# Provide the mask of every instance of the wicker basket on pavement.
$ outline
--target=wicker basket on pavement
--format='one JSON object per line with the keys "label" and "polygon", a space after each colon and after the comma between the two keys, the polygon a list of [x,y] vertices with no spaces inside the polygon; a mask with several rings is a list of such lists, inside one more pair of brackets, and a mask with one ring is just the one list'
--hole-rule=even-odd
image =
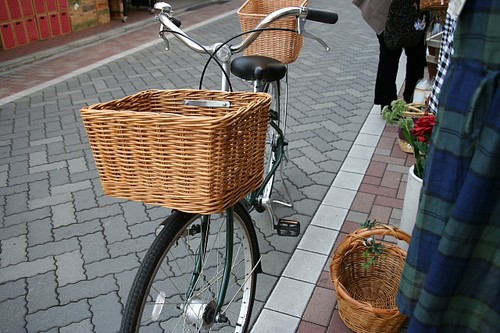
{"label": "wicker basket on pavement", "polygon": [[222,211],[233,205],[261,184],[263,176],[264,156],[266,136],[269,121],[270,95],[263,93],[228,92],[199,90],[148,90],[124,98],[83,108],[81,112],[102,184],[104,193],[108,195],[176,209],[187,212],[208,214]]}
{"label": "wicker basket on pavement", "polygon": [[[278,60],[286,64],[294,62],[299,56],[303,43],[303,37],[294,32],[269,30],[271,31],[264,31],[245,51],[245,55],[260,55],[270,57]],[[254,29],[267,15],[281,8],[297,6],[307,6],[307,0],[248,0],[239,8],[238,13],[242,30],[244,32]],[[276,28],[297,30],[297,20],[292,17],[287,17],[279,20],[272,24],[269,28]]]}
{"label": "wicker basket on pavement", "polygon": [[406,256],[406,252],[395,244],[383,242],[385,246],[384,255],[367,268],[362,265],[367,261],[364,255],[365,245],[365,239],[370,237],[391,236],[409,243],[411,237],[401,230],[383,224],[372,229],[359,229],[350,234],[346,238],[339,246],[334,255],[330,265],[330,274],[337,296],[340,316],[348,328],[358,333],[398,333],[406,318],[396,307],[396,296]]}

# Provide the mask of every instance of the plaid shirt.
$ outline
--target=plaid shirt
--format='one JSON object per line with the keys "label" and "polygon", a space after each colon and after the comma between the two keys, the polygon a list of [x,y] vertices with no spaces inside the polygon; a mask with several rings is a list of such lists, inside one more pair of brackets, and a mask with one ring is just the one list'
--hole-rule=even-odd
{"label": "plaid shirt", "polygon": [[500,0],[468,0],[458,20],[454,38],[454,53],[440,93],[437,124],[433,132],[429,156],[425,171],[418,215],[402,276],[398,297],[398,305],[402,313],[411,316],[408,333],[479,333],[498,332],[500,325]]}
{"label": "plaid shirt", "polygon": [[437,113],[438,101],[438,96],[440,92],[445,76],[450,64],[450,59],[453,54],[453,41],[454,33],[456,25],[456,20],[452,19],[451,15],[447,13],[440,46],[440,51],[438,60],[437,71],[430,97],[429,106],[429,110],[433,113]]}

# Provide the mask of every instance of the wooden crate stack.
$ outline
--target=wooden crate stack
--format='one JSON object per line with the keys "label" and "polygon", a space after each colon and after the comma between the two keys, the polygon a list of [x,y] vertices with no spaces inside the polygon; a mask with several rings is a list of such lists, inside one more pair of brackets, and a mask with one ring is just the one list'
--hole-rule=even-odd
{"label": "wooden crate stack", "polygon": [[47,39],[72,32],[74,32],[100,24],[109,22],[110,16],[108,4],[108,0],[0,0],[0,49],[6,50],[27,44],[34,41]]}

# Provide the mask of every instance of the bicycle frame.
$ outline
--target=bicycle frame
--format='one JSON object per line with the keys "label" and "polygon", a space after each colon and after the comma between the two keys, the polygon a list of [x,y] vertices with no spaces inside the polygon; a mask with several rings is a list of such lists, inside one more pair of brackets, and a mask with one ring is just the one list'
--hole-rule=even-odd
{"label": "bicycle frame", "polygon": [[[171,7],[164,3],[156,3],[155,8],[161,11],[156,17],[161,22],[160,35],[164,40],[168,49],[168,41],[163,32],[170,32],[190,48],[199,53],[206,53],[215,58],[221,65],[223,73],[221,84],[221,90],[230,91],[229,77],[231,72],[230,68],[232,55],[243,51],[256,39],[262,30],[278,19],[290,16],[296,16],[298,21],[298,33],[306,34],[303,27],[307,16],[307,7],[290,7],[281,9],[267,16],[256,28],[257,32],[252,32],[240,43],[234,46],[218,43],[208,46],[201,45],[186,35],[177,25],[172,22]],[[285,133],[277,122],[280,118],[276,111],[270,110],[270,125],[275,131],[277,136],[271,144],[274,152],[266,175],[261,186],[250,194],[244,199],[246,203],[245,208],[249,205],[256,207],[263,202],[267,207],[274,225],[274,218],[269,202],[271,191],[271,187],[275,174],[283,159],[285,148]],[[221,312],[226,295],[233,263],[233,232],[234,224],[233,207],[226,210],[226,249],[224,266],[221,280],[220,291],[215,308],[213,322],[224,322],[225,315]],[[201,264],[205,255],[206,245],[210,224],[210,216],[202,216],[201,234],[202,240],[198,252],[195,267],[186,296],[186,301],[191,298],[200,273],[203,268]],[[288,90],[286,92],[283,125],[283,129],[286,125]],[[254,91],[262,91],[262,82],[254,81]],[[326,44],[314,36],[307,34],[325,45]],[[272,89],[280,89],[278,84]]]}

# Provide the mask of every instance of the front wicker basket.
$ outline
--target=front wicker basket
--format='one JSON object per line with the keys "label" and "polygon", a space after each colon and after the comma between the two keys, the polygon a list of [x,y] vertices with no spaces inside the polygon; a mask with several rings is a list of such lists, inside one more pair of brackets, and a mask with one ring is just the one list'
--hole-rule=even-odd
{"label": "front wicker basket", "polygon": [[411,237],[402,230],[385,225],[381,225],[370,230],[366,229],[359,229],[350,234],[346,238],[339,246],[335,253],[330,265],[330,275],[335,288],[338,301],[339,313],[346,326],[358,333],[392,333],[399,332],[406,318],[397,308],[396,301],[396,296],[406,256],[406,252],[395,244],[383,242],[386,247],[384,257],[377,260],[374,264],[367,268],[362,266],[366,259],[363,255],[365,248],[364,239],[374,236],[391,236],[409,243]]}
{"label": "front wicker basket", "polygon": [[[294,62],[299,56],[303,43],[303,37],[294,32],[269,30],[271,31],[264,31],[245,51],[245,55],[260,55],[270,57],[278,60],[286,64]],[[247,0],[238,11],[241,27],[243,32],[247,32],[255,28],[265,16],[281,8],[297,6],[307,6],[307,0]],[[269,28],[276,28],[297,30],[297,19],[290,17],[276,21]]]}
{"label": "front wicker basket", "polygon": [[[112,196],[176,209],[187,212],[207,214],[220,212],[233,205],[261,184],[263,177],[264,155],[271,97],[264,93],[227,92],[200,90],[147,90],[124,98],[83,108],[81,113],[105,194]],[[227,102],[231,106],[219,107],[185,105],[185,100]]]}

